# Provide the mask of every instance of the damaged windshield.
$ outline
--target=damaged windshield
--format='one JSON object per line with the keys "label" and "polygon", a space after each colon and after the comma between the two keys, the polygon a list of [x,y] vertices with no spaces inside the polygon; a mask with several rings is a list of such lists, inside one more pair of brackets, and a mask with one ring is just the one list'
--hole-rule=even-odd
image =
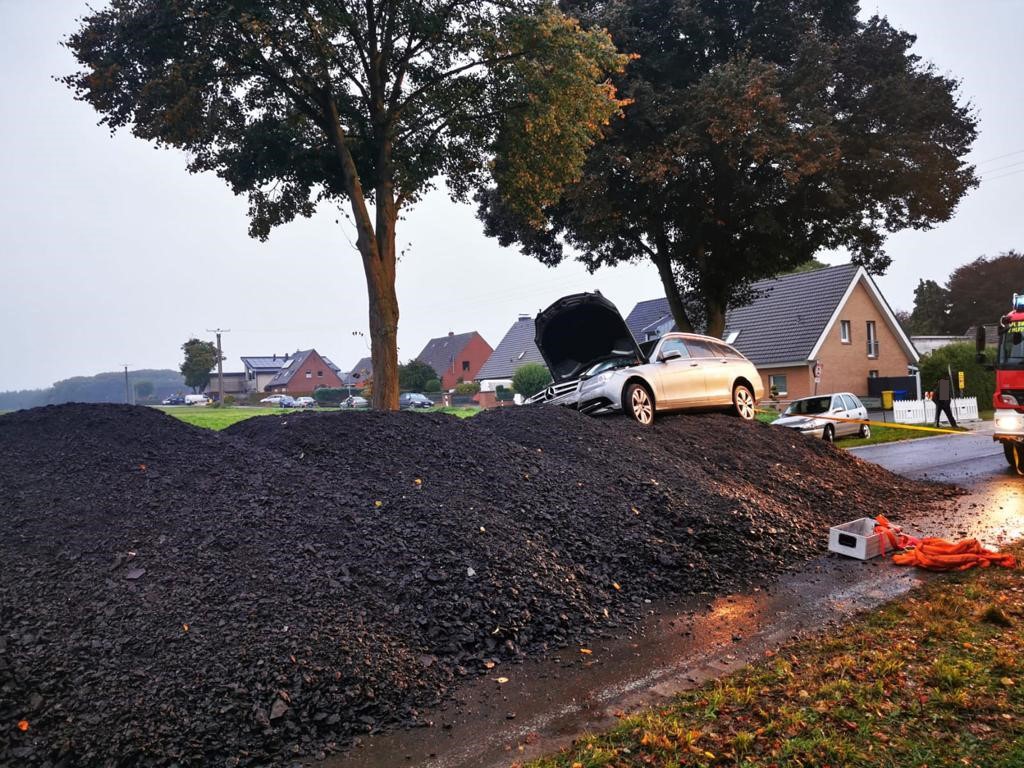
{"label": "damaged windshield", "polygon": [[799,400],[791,403],[784,413],[784,415],[809,415],[825,413],[830,409],[831,403],[831,397],[826,396]]}

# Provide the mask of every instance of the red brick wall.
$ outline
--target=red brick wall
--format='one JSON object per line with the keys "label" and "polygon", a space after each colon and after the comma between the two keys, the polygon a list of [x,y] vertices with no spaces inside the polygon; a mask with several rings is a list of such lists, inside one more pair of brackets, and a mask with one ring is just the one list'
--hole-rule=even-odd
{"label": "red brick wall", "polygon": [[[443,372],[438,372],[441,376],[442,389],[452,389],[459,381],[468,382],[472,381],[479,370],[494,351],[490,346],[478,333],[474,333],[467,344],[455,356],[453,367]],[[463,370],[463,362],[469,362],[469,370]]]}
{"label": "red brick wall", "polygon": [[[338,388],[343,386],[338,375],[331,369],[317,352],[313,351],[297,369],[286,387],[275,387],[274,392],[282,392],[294,397],[312,395],[315,390],[322,387]],[[311,374],[311,378],[305,378],[308,370]],[[322,376],[317,375],[322,372]]]}

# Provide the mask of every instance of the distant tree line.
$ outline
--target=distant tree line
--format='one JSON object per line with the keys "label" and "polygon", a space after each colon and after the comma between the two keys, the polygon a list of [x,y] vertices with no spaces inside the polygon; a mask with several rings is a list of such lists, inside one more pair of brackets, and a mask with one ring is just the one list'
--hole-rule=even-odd
{"label": "distant tree line", "polygon": [[1013,290],[1024,290],[1024,254],[1011,250],[991,259],[983,256],[954,270],[945,287],[932,280],[920,280],[915,292],[914,310],[900,318],[909,332],[914,335],[962,335],[972,326],[994,323],[1009,310]]}
{"label": "distant tree line", "polygon": [[[125,403],[125,380],[123,371],[99,373],[93,376],[80,376],[58,381],[48,388],[0,392],[0,410],[12,410],[72,402],[103,403]],[[144,369],[129,372],[129,383],[134,389],[136,400],[158,401],[172,394],[184,391],[186,382],[178,371],[159,369]]]}

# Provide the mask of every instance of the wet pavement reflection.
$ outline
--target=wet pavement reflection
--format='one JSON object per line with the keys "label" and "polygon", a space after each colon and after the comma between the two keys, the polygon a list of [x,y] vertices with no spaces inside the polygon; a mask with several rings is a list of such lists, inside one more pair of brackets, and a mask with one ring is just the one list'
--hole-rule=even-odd
{"label": "wet pavement reflection", "polygon": [[[893,599],[933,575],[895,566],[882,557],[863,562],[832,555],[799,565],[799,570],[745,593],[672,605],[653,605],[647,617],[632,635],[592,645],[586,655],[574,647],[520,664],[499,665],[486,677],[467,683],[453,700],[427,716],[430,727],[362,738],[348,753],[331,757],[323,764],[329,768],[391,768],[404,765],[431,768],[496,768],[558,750],[583,732],[608,728],[625,712],[662,702],[678,692],[743,666],[789,640],[838,625],[850,615]],[[860,457],[914,478],[958,483],[969,493],[936,510],[898,521],[911,534],[952,538],[975,537],[993,547],[1024,536],[1024,478],[1017,477],[1005,462],[1001,448],[985,433],[910,441],[851,450]],[[880,510],[851,510],[851,518],[887,513]],[[827,530],[807,534],[827,538]]]}

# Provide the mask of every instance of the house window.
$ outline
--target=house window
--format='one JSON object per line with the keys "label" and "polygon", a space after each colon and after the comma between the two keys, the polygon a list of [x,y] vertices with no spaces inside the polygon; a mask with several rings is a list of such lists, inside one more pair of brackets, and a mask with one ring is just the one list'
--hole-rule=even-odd
{"label": "house window", "polygon": [[772,397],[778,397],[785,396],[788,394],[787,375],[769,375],[769,392]]}
{"label": "house window", "polygon": [[312,377],[312,371],[308,369],[305,373],[305,378],[307,379],[311,379]]}
{"label": "house window", "polygon": [[462,371],[467,373],[470,369],[470,362],[471,361],[466,360],[462,361]]}
{"label": "house window", "polygon": [[866,321],[867,339],[867,356],[870,358],[877,358],[879,353],[879,346],[876,331],[876,325],[875,321]]}
{"label": "house window", "polygon": [[324,374],[323,370],[318,370],[317,372],[317,376],[318,378],[322,378]]}
{"label": "house window", "polygon": [[868,375],[869,379],[877,379],[879,376],[879,371],[876,369],[871,369],[873,370],[869,370]]}
{"label": "house window", "polygon": [[841,341],[842,343],[847,344],[851,343],[851,323],[847,320],[842,320],[840,329]]}

